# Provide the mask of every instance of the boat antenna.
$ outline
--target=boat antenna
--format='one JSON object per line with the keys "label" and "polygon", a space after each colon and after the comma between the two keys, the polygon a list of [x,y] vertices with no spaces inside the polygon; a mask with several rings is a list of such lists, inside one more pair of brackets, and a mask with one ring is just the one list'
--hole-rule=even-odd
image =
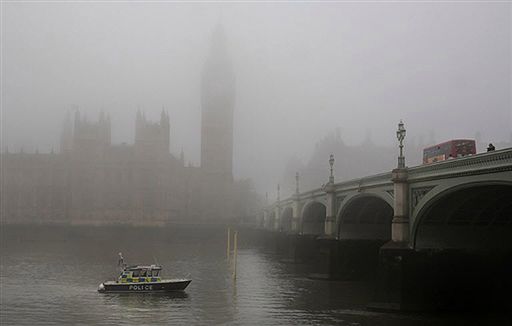
{"label": "boat antenna", "polygon": [[119,267],[122,272],[126,266],[125,261],[124,263],[124,258],[121,252],[118,253],[119,258],[118,263],[118,267]]}
{"label": "boat antenna", "polygon": [[159,265],[157,260],[154,254],[153,257],[153,258],[156,265]]}
{"label": "boat antenna", "polygon": [[118,253],[119,258],[118,262],[118,266],[122,267],[124,264],[124,258],[121,252]]}

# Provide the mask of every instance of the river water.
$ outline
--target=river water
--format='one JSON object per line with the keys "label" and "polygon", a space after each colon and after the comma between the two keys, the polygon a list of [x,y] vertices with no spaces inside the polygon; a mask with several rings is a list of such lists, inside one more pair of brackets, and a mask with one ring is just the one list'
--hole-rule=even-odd
{"label": "river water", "polygon": [[[372,285],[362,282],[343,282],[312,280],[307,277],[310,266],[291,263],[263,244],[253,240],[254,236],[240,234],[236,281],[232,277],[232,268],[226,257],[226,231],[223,227],[196,228],[192,227],[144,228],[111,227],[107,228],[81,227],[3,226],[1,232],[0,321],[2,325],[196,325],[429,325],[508,324],[509,320],[501,313],[469,315],[465,314],[407,314],[370,312],[365,307],[372,295]],[[193,280],[185,292],[173,294],[101,294],[96,291],[99,283],[117,276],[117,254],[121,250],[127,263],[158,263],[164,265],[164,275],[170,277],[189,277]]]}

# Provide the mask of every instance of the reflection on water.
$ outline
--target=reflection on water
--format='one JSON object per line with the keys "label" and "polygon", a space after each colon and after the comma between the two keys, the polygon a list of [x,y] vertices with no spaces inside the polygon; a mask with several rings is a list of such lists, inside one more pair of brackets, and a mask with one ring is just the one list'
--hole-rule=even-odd
{"label": "reflection on water", "polygon": [[142,306],[148,307],[156,307],[182,303],[189,302],[189,295],[185,292],[178,291],[180,292],[160,293],[106,293],[102,295],[105,305],[121,305],[126,307],[130,307],[138,309]]}
{"label": "reflection on water", "polygon": [[[255,243],[241,240],[236,281],[232,279],[230,266],[225,257],[225,230],[221,228],[213,229],[195,229],[182,227],[178,229],[120,228],[3,227],[1,237],[1,325],[76,324],[128,325],[151,324],[165,325],[169,324],[302,325],[421,325],[462,323],[482,324],[474,316],[376,313],[367,311],[365,306],[372,294],[372,285],[360,282],[338,282],[311,280],[306,277],[311,266],[292,263]],[[128,263],[161,263],[164,267],[164,277],[189,277],[193,280],[185,292],[130,294],[101,294],[96,291],[99,283],[117,277],[117,254],[121,250]],[[493,320],[485,316],[487,322],[503,323],[499,316]]]}

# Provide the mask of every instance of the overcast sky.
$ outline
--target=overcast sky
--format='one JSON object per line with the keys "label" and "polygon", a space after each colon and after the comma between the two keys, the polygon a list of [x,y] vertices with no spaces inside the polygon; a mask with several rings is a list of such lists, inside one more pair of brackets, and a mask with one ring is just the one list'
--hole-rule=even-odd
{"label": "overcast sky", "polygon": [[293,155],[305,161],[309,158],[317,141],[335,128],[340,128],[343,139],[350,144],[360,144],[369,130],[376,144],[393,145],[397,120],[404,119],[409,138],[434,132],[438,141],[454,138],[473,138],[478,130],[484,141],[509,140],[512,128],[511,81],[512,7],[510,3],[274,3],[114,3],[110,2],[78,3],[2,3],[2,148],[49,151],[53,144],[57,150],[62,122],[66,111],[77,105],[93,121],[101,109],[111,114],[113,143],[133,143],[135,114],[138,106],[145,111],[147,117],[156,120],[163,106],[171,116],[171,151],[177,155],[183,146],[186,158],[198,165],[200,158],[200,78],[212,31],[219,21],[224,26],[236,75],[235,139],[234,160],[235,177],[253,177],[259,190],[266,187],[265,181],[282,175],[285,162]]}

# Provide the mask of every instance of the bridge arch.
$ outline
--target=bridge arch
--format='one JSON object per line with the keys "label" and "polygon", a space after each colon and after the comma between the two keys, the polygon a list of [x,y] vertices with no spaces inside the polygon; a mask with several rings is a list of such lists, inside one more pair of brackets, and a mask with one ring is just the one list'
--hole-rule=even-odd
{"label": "bridge arch", "polygon": [[279,231],[286,232],[290,232],[292,229],[293,207],[285,207],[282,212],[279,221]]}
{"label": "bridge arch", "polygon": [[509,240],[512,235],[512,181],[489,180],[489,181],[470,182],[449,187],[436,187],[420,201],[414,211],[412,218],[411,245],[416,249],[435,248],[474,249],[478,250],[493,249],[512,249],[512,244]]}
{"label": "bridge arch", "polygon": [[383,240],[391,240],[391,223],[393,216],[393,198],[387,193],[377,193],[369,192],[367,193],[359,193],[346,197],[337,216],[336,234],[338,239],[360,239]]}
{"label": "bridge arch", "polygon": [[301,233],[307,235],[323,235],[325,232],[326,208],[325,204],[318,201],[308,201],[304,206],[302,210],[301,219]]}

